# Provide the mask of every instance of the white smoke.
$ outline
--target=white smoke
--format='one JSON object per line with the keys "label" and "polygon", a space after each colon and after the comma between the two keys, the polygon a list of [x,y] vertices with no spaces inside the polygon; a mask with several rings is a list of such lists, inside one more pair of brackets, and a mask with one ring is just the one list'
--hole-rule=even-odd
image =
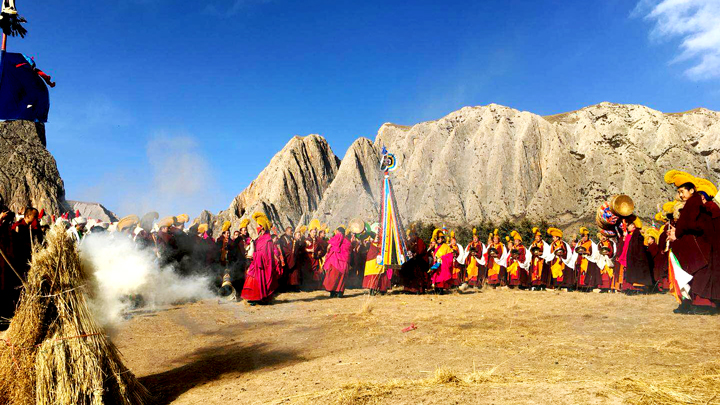
{"label": "white smoke", "polygon": [[141,299],[142,307],[153,309],[158,307],[189,300],[209,298],[214,295],[210,290],[210,278],[205,276],[194,276],[182,277],[170,266],[161,267],[153,250],[140,248],[132,240],[118,234],[89,234],[83,241],[80,247],[80,256],[84,266],[93,274],[95,283],[90,305],[98,322],[110,331],[122,323],[124,316],[133,304],[133,300]]}

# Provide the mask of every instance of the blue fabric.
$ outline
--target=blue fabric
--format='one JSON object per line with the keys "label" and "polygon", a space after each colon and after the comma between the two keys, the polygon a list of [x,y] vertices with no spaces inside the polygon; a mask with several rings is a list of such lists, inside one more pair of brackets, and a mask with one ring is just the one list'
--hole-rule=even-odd
{"label": "blue fabric", "polygon": [[[26,120],[38,122],[47,122],[49,107],[49,93],[45,82],[36,73],[22,54],[3,52],[0,58],[0,120]],[[23,63],[26,65],[15,67]]]}

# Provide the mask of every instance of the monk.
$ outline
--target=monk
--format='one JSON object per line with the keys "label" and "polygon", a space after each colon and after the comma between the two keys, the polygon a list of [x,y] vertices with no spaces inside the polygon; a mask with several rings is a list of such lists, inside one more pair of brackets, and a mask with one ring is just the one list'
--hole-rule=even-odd
{"label": "monk", "polygon": [[449,245],[445,241],[445,236],[443,231],[436,229],[433,236],[433,242],[432,246],[433,252],[433,265],[430,269],[432,286],[441,294],[451,287],[453,264],[454,256],[453,251]]}
{"label": "monk", "polygon": [[552,242],[550,246],[551,253],[555,256],[549,265],[551,273],[552,273],[553,285],[558,288],[563,287],[572,290],[575,284],[574,275],[574,271],[566,266],[563,260],[567,259],[569,254],[566,243],[562,239],[563,235],[562,231],[556,228],[549,228],[547,232],[552,238]]}
{"label": "monk", "polygon": [[344,227],[338,227],[328,245],[327,256],[324,263],[325,277],[323,283],[324,288],[329,292],[331,298],[340,298],[344,295],[346,275],[348,271],[350,256],[352,248],[351,241],[346,238]]}
{"label": "monk", "polygon": [[313,291],[319,289],[322,279],[322,274],[319,257],[320,240],[317,236],[317,229],[311,229],[304,241],[304,253],[302,273],[303,285],[305,290]]}
{"label": "monk", "polygon": [[381,252],[379,244],[379,236],[378,234],[370,245],[366,255],[363,282],[362,286],[370,291],[370,295],[385,294],[390,286],[390,281],[387,276],[385,269],[385,267],[377,263],[377,259]]}
{"label": "monk", "polygon": [[718,234],[715,229],[716,223],[713,218],[713,208],[707,207],[703,201],[703,196],[697,192],[697,183],[701,183],[698,179],[688,175],[686,181],[677,187],[678,198],[685,203],[679,211],[679,216],[675,225],[670,227],[668,238],[671,243],[671,249],[676,256],[683,270],[694,277],[690,282],[690,300],[684,300],[674,312],[681,313],[706,314],[714,314],[718,312],[718,303],[720,299],[720,272],[715,259]]}
{"label": "monk", "polygon": [[604,232],[599,232],[597,236],[599,240],[598,247],[601,256],[597,267],[600,269],[601,282],[598,286],[601,292],[609,292],[612,288],[612,282],[614,274],[614,263],[613,259],[615,254],[615,247],[613,242],[609,239],[609,235]]}
{"label": "monk", "polygon": [[628,294],[634,294],[647,291],[649,287],[653,285],[652,274],[652,262],[650,257],[644,244],[644,239],[640,231],[642,224],[638,218],[623,219],[623,237],[622,242],[623,250],[618,260],[621,265],[620,269],[621,285],[622,291]]}
{"label": "monk", "polygon": [[544,290],[551,285],[552,276],[548,265],[542,256],[545,249],[545,243],[542,239],[542,234],[538,227],[534,227],[532,230],[534,239],[530,247],[532,256],[530,274],[531,278],[530,282],[533,290]]}
{"label": "monk", "polygon": [[513,241],[507,268],[508,280],[507,284],[511,288],[517,287],[523,289],[527,287],[529,283],[529,278],[528,271],[521,266],[525,261],[526,255],[526,249],[523,244],[521,235],[516,231],[511,231],[512,242]]}
{"label": "monk", "polygon": [[300,290],[301,278],[300,269],[298,265],[297,258],[300,253],[301,248],[300,243],[299,232],[293,233],[293,229],[291,227],[287,227],[279,240],[278,244],[283,256],[285,266],[283,270],[283,278],[280,286],[286,291],[293,292],[299,292]]}
{"label": "monk", "polygon": [[669,267],[667,245],[667,234],[661,227],[661,230],[648,230],[647,243],[647,249],[653,264],[653,270],[654,290],[658,292],[664,292],[668,291],[669,287],[668,271]]}
{"label": "monk", "polygon": [[467,283],[471,286],[479,287],[483,285],[483,278],[481,272],[480,258],[484,250],[484,247],[477,234],[477,230],[473,227],[472,239],[467,248],[469,253],[465,263],[467,275]]}
{"label": "monk", "polygon": [[581,238],[578,242],[575,249],[578,254],[575,265],[577,280],[577,288],[581,291],[587,292],[596,289],[602,282],[602,278],[599,267],[593,262],[588,259],[595,253],[592,241],[589,236],[590,232],[586,227],[581,227],[580,232]]}
{"label": "monk", "polygon": [[[422,239],[417,234],[414,229],[410,229],[408,237],[408,249],[409,255],[408,259],[402,266],[400,272],[401,282],[403,286],[403,293],[419,294],[423,293],[429,288],[430,284],[428,273],[429,268],[427,247]],[[370,260],[371,255],[368,253],[368,260]]]}
{"label": "monk", "polygon": [[258,224],[257,230],[258,236],[254,243],[253,256],[252,261],[246,275],[246,279],[242,290],[241,297],[251,305],[270,303],[273,295],[278,286],[278,280],[281,275],[282,269],[277,259],[281,254],[272,241],[272,237],[269,231],[272,227],[265,214],[257,213],[252,217]]}
{"label": "monk", "polygon": [[505,246],[501,243],[497,228],[490,236],[488,242],[488,252],[486,253],[487,275],[486,281],[491,287],[496,288],[497,286],[504,285],[507,275],[507,268],[498,262],[505,255]]}

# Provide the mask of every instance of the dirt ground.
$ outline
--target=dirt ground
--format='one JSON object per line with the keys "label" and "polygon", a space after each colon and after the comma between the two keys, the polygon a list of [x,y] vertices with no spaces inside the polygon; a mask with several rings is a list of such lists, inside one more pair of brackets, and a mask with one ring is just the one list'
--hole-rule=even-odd
{"label": "dirt ground", "polygon": [[720,404],[720,316],[673,315],[676,303],[670,295],[633,296],[557,291],[486,290],[444,295],[391,295],[371,297],[361,290],[349,290],[345,299],[328,299],[326,292],[282,294],[273,305],[254,307],[218,299],[137,313],[113,336],[129,366],[162,404],[362,404],[369,403],[398,404],[534,404],[679,403]]}

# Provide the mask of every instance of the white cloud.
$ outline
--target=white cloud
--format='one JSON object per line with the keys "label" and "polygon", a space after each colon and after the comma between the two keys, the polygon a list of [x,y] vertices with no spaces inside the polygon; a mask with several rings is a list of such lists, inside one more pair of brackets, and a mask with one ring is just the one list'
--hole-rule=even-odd
{"label": "white cloud", "polygon": [[652,38],[657,39],[680,38],[682,51],[673,62],[690,62],[694,65],[685,71],[686,75],[693,80],[703,80],[720,77],[720,0],[641,0],[636,7],[634,14],[643,16],[648,20],[653,21],[655,25],[651,33]]}

